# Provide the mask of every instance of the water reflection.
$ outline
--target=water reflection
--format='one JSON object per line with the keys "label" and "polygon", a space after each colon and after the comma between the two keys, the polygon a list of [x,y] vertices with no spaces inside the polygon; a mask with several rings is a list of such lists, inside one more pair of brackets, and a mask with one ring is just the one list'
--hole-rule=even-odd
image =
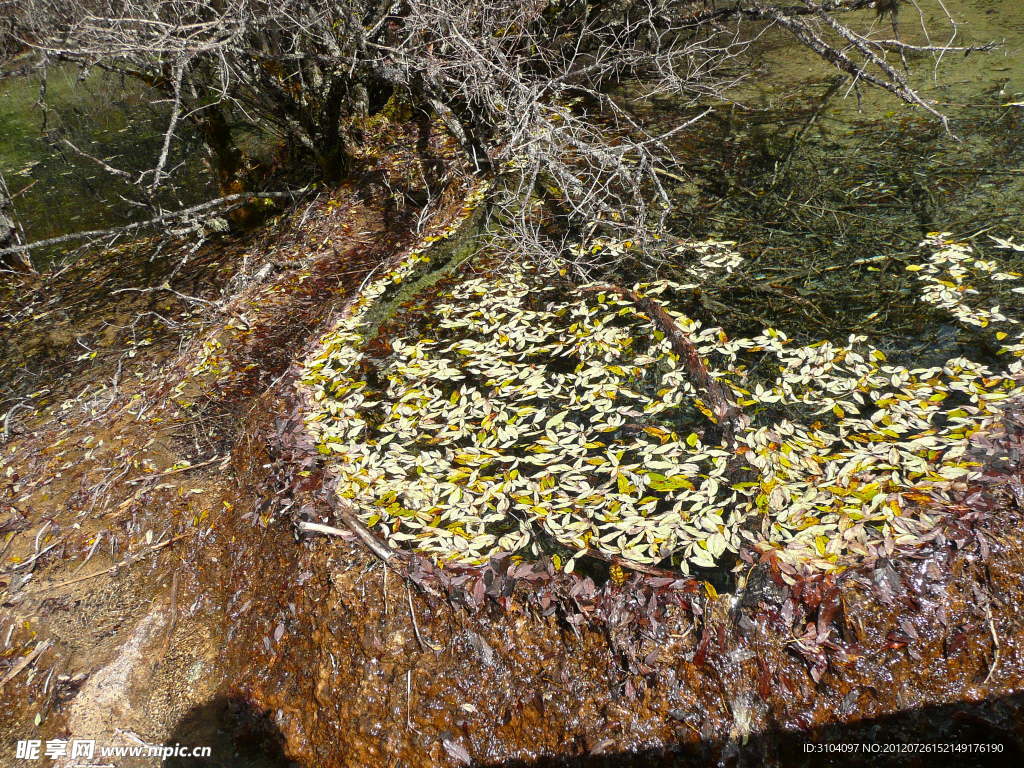
{"label": "water reflection", "polygon": [[[139,198],[138,189],[76,152],[75,148],[135,177],[152,165],[158,154],[167,125],[168,104],[154,102],[152,94],[135,82],[97,71],[83,78],[77,66],[51,66],[45,80],[46,108],[39,106],[43,80],[38,70],[0,80],[0,171],[10,188],[17,218],[30,242],[81,230],[102,229],[137,220],[145,210],[126,201]],[[168,167],[175,168],[179,186],[174,195],[160,195],[158,200],[172,209],[194,202],[207,191],[209,184],[197,142],[182,125]]]}

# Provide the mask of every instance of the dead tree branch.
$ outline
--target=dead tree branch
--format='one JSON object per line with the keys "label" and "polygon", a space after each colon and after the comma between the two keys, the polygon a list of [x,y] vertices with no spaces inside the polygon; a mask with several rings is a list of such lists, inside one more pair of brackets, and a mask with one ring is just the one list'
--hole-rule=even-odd
{"label": "dead tree branch", "polygon": [[[870,9],[896,11],[896,3],[878,0],[720,0],[712,7],[704,0],[559,0],[409,0],[397,5],[368,0],[335,3],[324,0],[250,0],[215,4],[178,0],[19,0],[16,26],[42,56],[100,68],[138,80],[154,91],[168,118],[153,164],[134,180],[150,201],[171,178],[170,159],[186,123],[202,139],[224,195],[241,191],[257,162],[245,149],[241,134],[254,131],[280,144],[281,156],[311,163],[317,177],[335,182],[350,170],[368,118],[392,102],[437,119],[464,150],[463,170],[500,177],[492,187],[510,253],[535,259],[565,258],[564,247],[601,235],[652,243],[664,228],[671,203],[662,182],[666,167],[683,168],[672,155],[670,139],[708,114],[708,103],[727,98],[744,67],[734,66],[753,42],[773,28],[784,30],[815,55],[861,84],[880,88],[946,122],[886,57],[894,54],[986,50],[991,46],[916,46],[862,32],[839,17]],[[680,118],[676,126],[656,131],[636,116],[635,101],[655,95],[675,100]],[[581,275],[608,266],[580,264]]]}
{"label": "dead tree branch", "polygon": [[77,232],[11,247],[0,249],[0,259],[10,255],[25,253],[33,250],[81,240],[95,241],[115,238],[175,221],[187,222],[192,219],[188,226],[194,229],[202,228],[202,221],[212,215],[225,212],[230,204],[257,199],[273,199],[294,198],[306,191],[307,187],[298,190],[282,192],[242,193],[222,197],[180,210],[164,213],[146,220],[108,229]]}
{"label": "dead tree branch", "polygon": [[724,445],[731,449],[734,445],[740,410],[732,401],[724,386],[712,376],[700,356],[696,347],[667,311],[654,299],[639,294],[634,291],[612,284],[589,285],[580,290],[587,292],[610,292],[625,298],[645,314],[665,333],[675,352],[680,358],[696,390],[707,398],[709,409],[714,416],[715,424]]}

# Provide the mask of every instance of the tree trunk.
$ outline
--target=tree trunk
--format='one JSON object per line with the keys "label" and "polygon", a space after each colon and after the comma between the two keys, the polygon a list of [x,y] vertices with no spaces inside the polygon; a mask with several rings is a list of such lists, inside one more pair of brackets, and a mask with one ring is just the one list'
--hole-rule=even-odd
{"label": "tree trunk", "polygon": [[244,157],[234,140],[228,120],[220,108],[215,108],[198,123],[205,144],[209,151],[212,169],[216,175],[221,193],[225,195],[245,191],[243,179]]}
{"label": "tree trunk", "polygon": [[[250,182],[245,155],[235,142],[227,117],[220,108],[216,108],[207,116],[197,123],[208,151],[211,168],[216,176],[220,193],[225,196],[249,191]],[[261,217],[257,208],[250,205],[241,205],[227,214],[227,218],[232,227],[237,230],[245,230],[257,223]]]}

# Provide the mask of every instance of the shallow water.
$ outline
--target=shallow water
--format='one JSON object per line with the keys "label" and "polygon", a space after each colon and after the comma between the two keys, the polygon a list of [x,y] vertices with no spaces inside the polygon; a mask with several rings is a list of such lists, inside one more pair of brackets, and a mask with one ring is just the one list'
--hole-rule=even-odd
{"label": "shallow water", "polygon": [[[693,180],[672,190],[677,203],[672,224],[679,234],[737,240],[748,262],[718,294],[704,321],[722,325],[733,334],[755,332],[769,323],[804,341],[843,340],[849,333],[862,333],[891,354],[945,358],[977,346],[977,340],[947,327],[948,318],[922,306],[906,266],[922,259],[918,245],[928,231],[948,231],[1005,260],[1006,252],[992,251],[991,235],[1009,237],[1024,230],[1024,107],[1014,105],[1024,101],[1024,5],[1010,0],[963,0],[945,3],[957,21],[955,45],[1002,42],[998,51],[918,56],[908,59],[912,80],[923,96],[951,119],[948,133],[936,118],[875,89],[850,90],[850,83],[780,32],[769,30],[734,73],[747,78],[732,94],[735,104],[716,106],[701,131],[678,142],[679,171]],[[898,20],[900,39],[915,44],[933,43],[950,41],[952,30],[936,0],[921,0],[921,13],[906,4]],[[890,33],[890,22],[867,11],[841,16],[860,32],[875,27]],[[666,126],[680,115],[675,105],[659,102],[647,116]]]}
{"label": "shallow water", "polygon": [[[207,487],[207,495],[146,497],[133,512],[146,527],[192,500],[184,518],[204,508],[219,516],[215,530],[190,537],[145,579],[129,569],[115,575],[140,591],[175,572],[170,601],[181,607],[162,695],[176,704],[196,695],[188,687],[191,674],[216,676],[217,696],[183,715],[169,740],[195,743],[260,719],[269,721],[265,763],[282,753],[308,766],[451,765],[452,743],[490,765],[710,765],[726,752],[723,764],[821,764],[800,750],[808,740],[1008,742],[1007,753],[1019,758],[1022,629],[1012,606],[1020,603],[1020,529],[1013,511],[985,532],[999,547],[989,561],[965,538],[954,557],[884,567],[884,579],[844,586],[837,630],[853,650],[833,663],[819,687],[814,685],[786,627],[773,626],[781,599],[766,586],[748,590],[739,606],[701,591],[692,597],[705,619],[672,609],[657,635],[630,635],[626,627],[577,631],[529,609],[522,590],[507,612],[467,612],[406,586],[351,544],[296,544],[286,509],[315,508],[316,476],[283,505],[278,417],[292,412],[286,384],[262,400],[251,396],[281,375],[332,305],[351,295],[377,261],[390,253],[385,230],[350,215],[334,230],[316,230],[328,218],[320,212],[297,226],[296,254],[322,251],[307,276],[291,272],[244,297],[248,340],[224,335],[237,359],[238,383],[213,388],[207,411],[225,408],[225,419],[195,420],[218,441],[189,460],[233,452],[232,466],[205,474],[170,475],[188,488]],[[895,262],[852,263],[861,258],[914,254],[924,226],[905,197],[919,165],[937,180],[956,145],[929,121],[899,107],[899,119],[856,113],[846,101],[810,126],[773,191],[774,162],[785,158],[793,136],[810,117],[829,73],[822,69],[775,112],[723,109],[714,114],[720,130],[697,147],[715,148],[696,183],[703,196],[678,222],[693,232],[739,236],[750,263],[720,302],[808,336],[835,334],[854,324],[896,344],[904,331],[892,318],[911,317],[922,328],[921,347],[950,334],[899,293],[912,287]],[[956,162],[990,162],[989,172],[938,195],[937,223],[948,210],[990,222],[1007,213],[991,201],[990,189],[1019,201],[1010,186],[982,187],[1017,158],[1020,118],[1014,109],[985,106],[962,119],[982,127],[995,109],[1000,121],[973,138],[980,151]],[[216,298],[215,264],[172,284],[180,293]],[[623,615],[641,601],[638,576],[621,594]],[[139,269],[154,286],[166,278],[159,259]],[[752,293],[752,282],[778,284],[778,294]],[[787,215],[780,202],[792,193],[800,213]],[[105,663],[83,650],[85,670]],[[217,631],[197,631],[209,612]],[[991,614],[979,616],[983,601],[993,594]],[[250,761],[220,753],[224,766]],[[49,603],[51,617],[75,607]],[[23,706],[24,736],[35,712]],[[827,724],[860,720],[855,731]],[[365,255],[351,232],[368,236]],[[240,412],[255,422],[238,433]],[[900,313],[869,317],[892,304]],[[771,625],[755,607],[763,598]],[[771,115],[791,118],[777,130]],[[623,659],[622,648],[635,648],[635,659]],[[745,322],[716,307],[726,321]]]}
{"label": "shallow water", "polygon": [[[149,103],[153,96],[136,84],[96,71],[83,78],[74,66],[51,67],[45,79],[46,110],[39,104],[45,81],[38,72],[0,80],[0,169],[13,197],[17,218],[30,242],[81,230],[104,229],[138,219],[141,208],[121,198],[138,199],[138,191],[94,162],[81,157],[59,140],[65,137],[78,148],[112,166],[136,174],[147,169],[158,154],[166,124],[166,107]],[[172,168],[180,164],[180,189],[161,200],[170,207],[188,203],[206,188],[200,153],[186,135],[167,165]],[[36,253],[37,266],[44,266],[58,254]]]}

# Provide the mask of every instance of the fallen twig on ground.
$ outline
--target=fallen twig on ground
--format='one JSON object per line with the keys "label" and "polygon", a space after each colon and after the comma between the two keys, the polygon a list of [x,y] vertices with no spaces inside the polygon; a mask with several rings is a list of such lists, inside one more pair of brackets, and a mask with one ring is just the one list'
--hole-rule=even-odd
{"label": "fallen twig on ground", "polygon": [[5,685],[27,667],[46,650],[53,644],[50,640],[39,641],[34,650],[24,657],[12,668],[7,673],[0,681],[0,689],[4,689]]}
{"label": "fallen twig on ground", "polygon": [[[370,551],[384,562],[391,560],[395,554],[388,546],[380,541],[359,521],[357,517],[349,507],[338,500],[334,493],[328,490],[327,496],[328,504],[336,515],[341,518],[350,531],[357,536]],[[300,529],[323,533],[331,535],[340,535],[345,532],[339,529],[327,530],[331,527],[308,522],[299,524]]]}
{"label": "fallen twig on ground", "polygon": [[443,646],[434,644],[424,640],[420,632],[416,617],[410,589],[408,583],[406,583],[407,596],[407,600],[415,636],[417,641],[420,646],[421,650],[427,650],[428,648],[436,652],[442,650]]}
{"label": "fallen twig on ground", "polygon": [[140,552],[123,559],[114,565],[98,571],[54,584],[41,586],[36,592],[51,591],[112,572],[140,561],[147,555],[154,553],[191,534],[184,533],[153,545]]}
{"label": "fallen twig on ground", "polygon": [[990,608],[986,608],[989,627],[993,642],[993,657],[991,665],[986,676],[982,682],[987,684],[995,672],[999,664],[1000,658],[1000,644],[996,630],[994,620]]}
{"label": "fallen twig on ground", "polygon": [[135,484],[150,479],[162,477],[191,471],[214,463],[223,459],[225,456],[219,455],[210,459],[194,464],[188,466],[171,469],[127,481],[127,484]]}

